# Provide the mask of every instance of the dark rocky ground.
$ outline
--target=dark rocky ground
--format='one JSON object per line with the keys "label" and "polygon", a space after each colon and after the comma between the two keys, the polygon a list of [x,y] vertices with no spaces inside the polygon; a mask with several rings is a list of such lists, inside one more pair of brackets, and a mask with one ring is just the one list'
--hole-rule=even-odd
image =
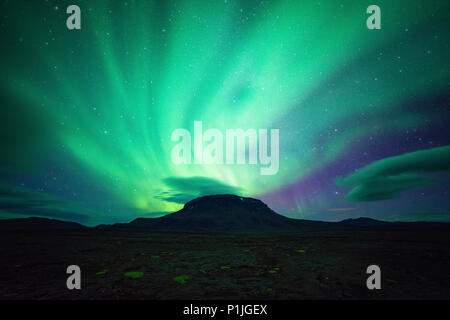
{"label": "dark rocky ground", "polygon": [[[95,229],[59,231],[0,232],[0,299],[450,299],[450,228],[414,228],[395,229],[385,227],[324,232],[316,231],[260,236],[117,231]],[[370,291],[366,288],[366,267],[371,264],[379,264],[382,272],[382,290]],[[82,289],[70,291],[66,287],[66,267],[72,264],[80,265],[82,272]],[[124,276],[128,272],[143,272],[142,277],[134,278]]]}

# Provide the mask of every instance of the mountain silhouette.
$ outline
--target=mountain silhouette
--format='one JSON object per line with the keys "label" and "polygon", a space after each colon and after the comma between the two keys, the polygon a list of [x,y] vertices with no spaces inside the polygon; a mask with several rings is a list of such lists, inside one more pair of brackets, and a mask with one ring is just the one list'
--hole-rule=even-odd
{"label": "mountain silhouette", "polygon": [[114,224],[111,228],[128,229],[136,229],[166,231],[189,232],[226,232],[249,233],[272,232],[282,232],[297,231],[306,228],[330,225],[331,223],[292,219],[281,215],[275,212],[261,201],[256,199],[227,194],[223,195],[215,195],[199,197],[186,203],[182,209],[178,211],[159,218],[139,218],[127,224]]}
{"label": "mountain silhouette", "polygon": [[388,225],[391,223],[385,221],[381,221],[374,219],[365,217],[362,217],[358,218],[351,218],[343,220],[339,223],[343,224],[362,227],[383,226]]}
{"label": "mountain silhouette", "polygon": [[22,230],[20,231],[55,230],[67,230],[86,229],[87,227],[77,223],[73,222],[59,221],[61,220],[43,218],[37,217],[31,217],[27,218],[7,219],[0,221],[0,231],[15,231]]}
{"label": "mountain silhouette", "polygon": [[186,203],[181,210],[158,218],[138,218],[128,223],[118,223],[111,225],[101,225],[91,228],[76,223],[36,217],[28,218],[0,220],[0,231],[16,231],[23,230],[27,231],[54,230],[76,230],[80,229],[142,231],[225,233],[278,233],[283,232],[352,230],[356,228],[375,228],[380,227],[397,228],[449,228],[449,223],[415,222],[387,222],[364,217],[353,219],[348,219],[337,222],[327,222],[287,218],[275,212],[264,203],[257,199],[228,194],[199,197]]}

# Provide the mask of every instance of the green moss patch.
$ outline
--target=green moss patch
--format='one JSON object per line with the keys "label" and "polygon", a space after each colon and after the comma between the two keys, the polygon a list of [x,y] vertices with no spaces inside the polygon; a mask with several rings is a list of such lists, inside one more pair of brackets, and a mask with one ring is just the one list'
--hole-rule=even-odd
{"label": "green moss patch", "polygon": [[98,275],[103,275],[107,273],[108,273],[109,270],[107,269],[100,271],[95,274]]}
{"label": "green moss patch", "polygon": [[181,275],[173,278],[174,281],[179,283],[181,284],[185,284],[186,282],[190,277],[186,275]]}
{"label": "green moss patch", "polygon": [[124,274],[126,278],[127,277],[134,279],[139,278],[143,276],[143,272],[135,271],[129,271],[131,272],[127,272]]}

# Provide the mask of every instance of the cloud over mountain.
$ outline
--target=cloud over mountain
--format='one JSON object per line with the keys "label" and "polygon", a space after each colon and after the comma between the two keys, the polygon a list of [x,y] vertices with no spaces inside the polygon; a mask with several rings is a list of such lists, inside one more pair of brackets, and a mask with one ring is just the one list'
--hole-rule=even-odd
{"label": "cloud over mountain", "polygon": [[154,197],[160,199],[170,202],[184,204],[189,201],[200,196],[216,194],[240,194],[242,190],[241,188],[228,185],[214,179],[205,177],[169,177],[161,180],[170,188],[170,191],[166,191]]}

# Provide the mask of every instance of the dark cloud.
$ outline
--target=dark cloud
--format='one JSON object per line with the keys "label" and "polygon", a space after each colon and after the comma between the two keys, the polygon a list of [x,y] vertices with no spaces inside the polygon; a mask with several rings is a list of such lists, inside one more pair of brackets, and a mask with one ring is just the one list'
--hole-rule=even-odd
{"label": "dark cloud", "polygon": [[399,197],[403,191],[414,188],[426,186],[439,182],[436,178],[427,177],[426,174],[441,172],[450,172],[450,146],[442,147],[408,153],[398,156],[386,158],[372,163],[353,174],[344,178],[338,178],[336,184],[344,186],[353,186],[354,188],[348,193],[346,198],[351,201],[373,201],[390,199]]}
{"label": "dark cloud", "polygon": [[53,195],[28,189],[23,187],[19,187],[3,184],[0,183],[0,213],[6,214],[11,217],[15,215],[22,216],[38,216],[85,223],[88,219],[88,215],[79,213],[86,210],[81,208],[72,202],[61,199]]}
{"label": "dark cloud", "polygon": [[219,194],[240,194],[242,190],[241,188],[228,185],[212,178],[200,177],[189,177],[185,178],[173,177],[169,177],[161,180],[172,190],[168,192],[166,191],[154,197],[156,198],[170,202],[184,204],[189,201],[200,196]]}
{"label": "dark cloud", "polygon": [[54,141],[49,128],[51,129],[50,116],[46,113],[32,105],[26,104],[0,91],[0,103],[2,106],[0,109],[0,141],[2,141],[2,155],[0,158],[0,172],[13,172],[20,171],[31,168],[39,163],[52,149]]}
{"label": "dark cloud", "polygon": [[155,196],[155,198],[169,202],[179,203],[180,204],[184,204],[189,201],[197,197],[199,197],[192,194],[182,194],[178,193],[174,194],[169,193],[166,195],[159,195]]}

